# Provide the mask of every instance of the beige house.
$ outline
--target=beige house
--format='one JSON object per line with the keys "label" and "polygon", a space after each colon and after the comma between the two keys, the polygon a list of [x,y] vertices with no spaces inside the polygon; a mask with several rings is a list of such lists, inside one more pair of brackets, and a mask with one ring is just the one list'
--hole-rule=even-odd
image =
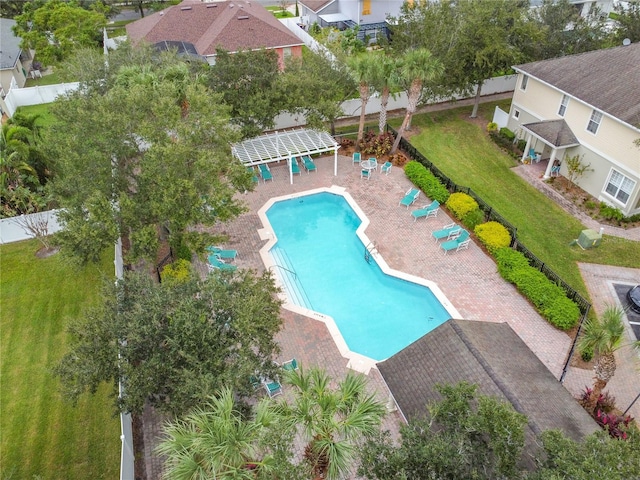
{"label": "beige house", "polygon": [[540,160],[548,162],[544,177],[550,177],[554,164],[560,163],[560,175],[567,175],[566,157],[580,155],[584,164],[590,164],[590,170],[577,180],[578,185],[599,200],[619,209],[628,217],[640,212],[640,43],[607,49],[515,66],[518,77],[509,116],[508,127],[527,142],[523,161],[532,149]]}
{"label": "beige house", "polygon": [[21,39],[14,34],[12,28],[16,23],[13,19],[0,18],[0,95],[4,98],[13,84],[20,88],[24,87],[28,73],[31,68],[32,58],[32,51],[24,50],[20,47]]}

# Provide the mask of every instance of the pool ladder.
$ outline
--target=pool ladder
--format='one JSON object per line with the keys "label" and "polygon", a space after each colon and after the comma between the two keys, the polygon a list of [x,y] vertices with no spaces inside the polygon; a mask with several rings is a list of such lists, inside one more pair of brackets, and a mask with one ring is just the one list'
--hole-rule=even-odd
{"label": "pool ladder", "polygon": [[274,261],[275,265],[278,269],[280,278],[289,298],[294,304],[313,310],[312,305],[290,261],[285,251],[277,247],[273,247],[270,252]]}
{"label": "pool ladder", "polygon": [[375,244],[375,241],[370,241],[368,245],[365,248],[364,253],[364,257],[365,261],[370,264],[371,262],[372,255],[374,251],[377,251],[377,248]]}

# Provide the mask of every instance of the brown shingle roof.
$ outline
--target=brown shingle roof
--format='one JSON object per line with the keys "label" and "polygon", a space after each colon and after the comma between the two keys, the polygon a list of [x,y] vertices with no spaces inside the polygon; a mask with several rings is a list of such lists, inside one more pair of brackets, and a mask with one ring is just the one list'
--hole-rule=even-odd
{"label": "brown shingle roof", "polygon": [[526,128],[551,144],[557,147],[578,145],[579,142],[566,122],[562,119],[558,120],[554,120],[537,122],[522,125]]}
{"label": "brown shingle roof", "polygon": [[640,42],[626,46],[622,46],[520,65],[514,68],[554,86],[566,93],[583,101],[596,108],[640,129]]}
{"label": "brown shingle roof", "polygon": [[243,0],[202,3],[198,1],[188,0],[141,19],[126,26],[128,36],[134,45],[144,40],[152,44],[163,41],[180,41],[193,44],[201,55],[214,55],[217,47],[232,52],[243,50],[301,45],[304,44],[260,4]]}
{"label": "brown shingle roof", "polygon": [[305,6],[311,10],[315,13],[317,13],[324,8],[336,0],[301,0],[299,3]]}
{"label": "brown shingle roof", "polygon": [[528,347],[515,333],[508,324],[458,320],[449,320],[387,360],[378,364],[378,368],[405,417],[409,419],[424,415],[428,403],[441,400],[441,396],[434,388],[435,384],[454,384],[464,381],[478,385],[478,392],[510,402],[516,410],[526,415],[529,420],[529,440],[534,436],[530,434],[550,429],[561,429],[568,436],[577,440],[598,430],[598,426]]}

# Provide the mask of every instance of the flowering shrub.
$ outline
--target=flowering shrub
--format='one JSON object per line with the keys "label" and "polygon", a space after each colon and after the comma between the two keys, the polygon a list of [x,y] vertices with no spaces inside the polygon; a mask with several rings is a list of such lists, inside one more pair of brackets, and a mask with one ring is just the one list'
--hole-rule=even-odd
{"label": "flowering shrub", "polygon": [[384,133],[376,136],[371,130],[365,133],[363,140],[359,143],[360,151],[365,155],[369,155],[377,157],[381,157],[388,154],[390,152],[393,145],[394,138],[391,133]]}
{"label": "flowering shrub", "polygon": [[458,192],[450,195],[446,203],[446,205],[451,212],[459,219],[463,219],[466,215],[475,210],[479,209],[478,203],[468,194],[462,192]]}
{"label": "flowering shrub", "polygon": [[501,224],[494,221],[490,221],[477,226],[474,230],[479,240],[485,245],[489,252],[493,254],[500,248],[509,247],[511,243],[511,237],[507,229]]}
{"label": "flowering shrub", "polygon": [[627,433],[626,431],[633,419],[629,414],[625,417],[612,413],[608,413],[598,410],[595,419],[598,424],[607,431],[612,438],[627,440]]}

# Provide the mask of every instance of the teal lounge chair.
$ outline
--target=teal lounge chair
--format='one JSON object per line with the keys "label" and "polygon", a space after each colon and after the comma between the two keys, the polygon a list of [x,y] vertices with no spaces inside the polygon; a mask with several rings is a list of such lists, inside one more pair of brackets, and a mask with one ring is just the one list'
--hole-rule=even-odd
{"label": "teal lounge chair", "polygon": [[286,371],[293,371],[298,369],[298,365],[297,360],[294,358],[288,361],[287,361],[282,364],[282,368]]}
{"label": "teal lounge chair", "polygon": [[263,383],[265,389],[270,398],[281,394],[282,394],[282,388],[280,383],[276,381],[264,380]]}
{"label": "teal lounge chair", "polygon": [[253,167],[247,167],[247,171],[249,171],[252,175],[252,181],[255,183],[259,183],[259,179]]}
{"label": "teal lounge chair", "polygon": [[387,161],[381,167],[381,173],[384,173],[388,175],[391,169],[393,164],[392,163]]}
{"label": "teal lounge chair", "polygon": [[431,204],[423,206],[422,208],[412,211],[411,214],[414,218],[414,222],[419,218],[423,218],[436,217],[439,210],[440,203],[435,199]]}
{"label": "teal lounge chair", "polygon": [[210,269],[215,269],[233,271],[238,268],[234,265],[230,265],[224,262],[215,254],[211,254],[208,258]]}
{"label": "teal lounge chair", "polygon": [[261,386],[261,382],[259,380],[255,375],[251,375],[249,378],[250,383],[254,390],[256,390]]}
{"label": "teal lounge chair", "polygon": [[296,157],[291,157],[290,161],[291,163],[291,168],[292,174],[301,174],[301,171],[298,163]]}
{"label": "teal lounge chair", "polygon": [[271,173],[267,164],[261,164],[260,163],[259,168],[260,175],[265,183],[266,183],[267,180],[273,180],[272,174]]}
{"label": "teal lounge chair", "polygon": [[361,160],[361,156],[360,152],[354,152],[353,155],[352,160],[353,164],[360,164]]}
{"label": "teal lounge chair", "polygon": [[207,251],[216,255],[218,258],[232,260],[236,258],[238,253],[237,250],[229,249],[222,249],[218,247],[214,246],[209,246],[211,247],[207,247]]}
{"label": "teal lounge chair", "polygon": [[432,232],[432,236],[434,237],[436,242],[443,239],[450,240],[457,238],[458,235],[460,235],[462,230],[460,226],[454,223],[445,226],[441,229]]}
{"label": "teal lounge chair", "polygon": [[413,204],[417,199],[419,195],[420,191],[417,189],[410,188],[405,194],[405,195],[401,200],[398,205],[403,205],[407,207]]}
{"label": "teal lounge chair", "polygon": [[450,251],[454,250],[456,252],[460,250],[467,249],[469,245],[470,241],[469,232],[463,229],[458,237],[454,239],[443,242],[440,246],[446,254]]}
{"label": "teal lounge chair", "polygon": [[310,156],[306,155],[302,157],[304,166],[308,174],[311,171],[316,171],[316,166],[312,160]]}

